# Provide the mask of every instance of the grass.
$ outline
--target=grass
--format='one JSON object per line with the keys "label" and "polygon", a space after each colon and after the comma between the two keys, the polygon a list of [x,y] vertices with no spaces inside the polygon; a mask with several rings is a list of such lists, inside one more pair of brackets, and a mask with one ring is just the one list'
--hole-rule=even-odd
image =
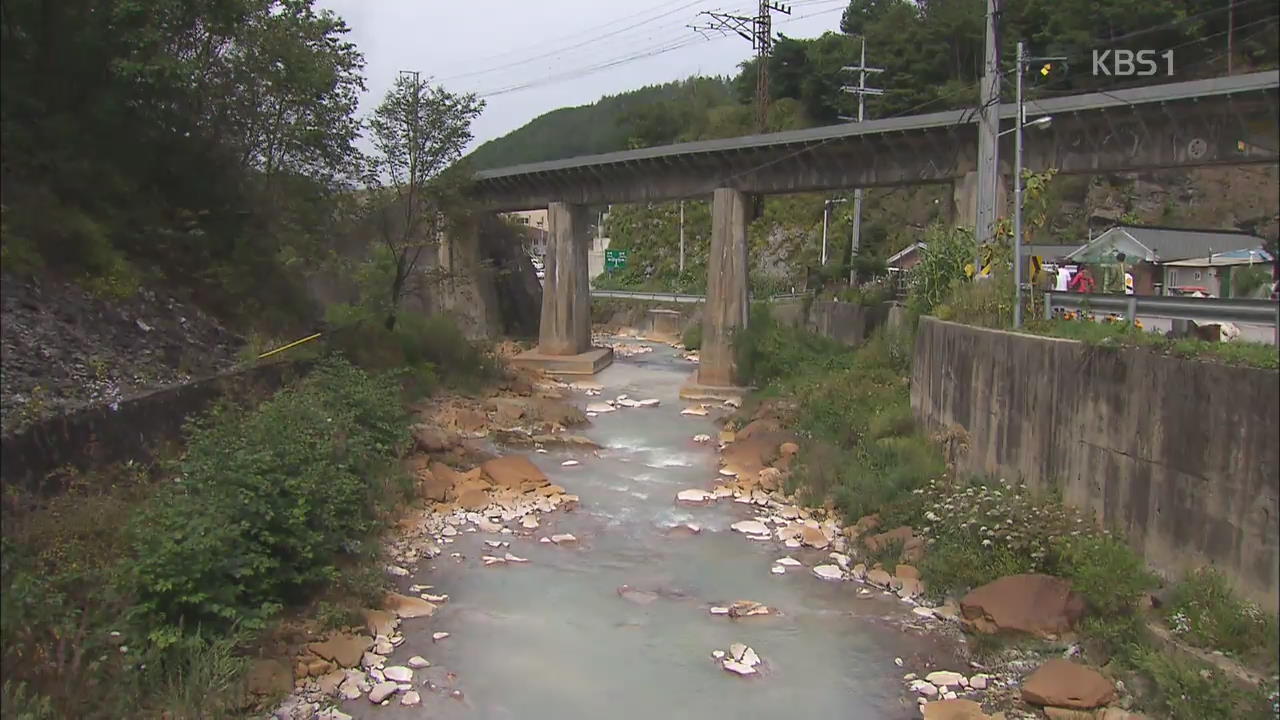
{"label": "grass", "polygon": [[1171,339],[1157,333],[1145,331],[1122,322],[1098,322],[1060,319],[1028,321],[1025,328],[1028,333],[1077,340],[1100,347],[1134,347],[1180,358],[1205,360],[1230,365],[1274,370],[1280,368],[1280,353],[1274,345],[1246,341],[1212,342],[1190,338]]}
{"label": "grass", "polygon": [[1222,652],[1267,675],[1273,675],[1280,671],[1280,627],[1275,616],[1240,598],[1232,589],[1224,576],[1210,567],[1188,573],[1173,589],[1170,601],[1164,610],[1165,620],[1176,637],[1193,646]]}

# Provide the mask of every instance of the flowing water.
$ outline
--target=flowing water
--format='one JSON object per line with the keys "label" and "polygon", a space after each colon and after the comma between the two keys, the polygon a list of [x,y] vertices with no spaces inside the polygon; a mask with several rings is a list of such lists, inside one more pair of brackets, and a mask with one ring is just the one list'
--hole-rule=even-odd
{"label": "flowing water", "polygon": [[[420,687],[423,705],[374,707],[365,699],[345,703],[343,710],[359,717],[576,720],[722,717],[874,719],[920,717],[914,701],[905,698],[897,656],[908,660],[908,667],[935,663],[948,654],[935,639],[902,632],[895,624],[910,608],[882,594],[858,598],[859,584],[822,581],[807,569],[825,560],[826,551],[783,549],[779,543],[751,541],[727,526],[751,514],[748,506],[727,501],[705,507],[679,507],[672,501],[680,488],[713,486],[717,465],[714,447],[693,443],[694,434],[717,432],[710,417],[682,416],[678,390],[694,368],[663,345],[651,353],[620,359],[595,378],[606,387],[602,399],[625,393],[634,398],[661,398],[660,407],[623,409],[596,417],[585,433],[604,448],[598,451],[558,451],[530,455],[554,482],[581,496],[578,510],[545,514],[533,537],[505,536],[513,553],[531,562],[481,567],[482,541],[500,537],[462,533],[438,558],[423,562],[412,580],[451,596],[431,620],[408,620],[400,627],[407,639],[387,663],[402,664],[412,655],[426,656],[433,666],[415,673],[414,686],[429,681],[441,689]],[[736,641],[752,646],[766,664],[758,676],[742,677],[727,673],[710,655]],[[708,606],[749,598],[778,609],[779,615],[736,619],[708,614]],[[580,541],[568,547],[536,542],[538,537],[556,532],[572,532]],[[772,560],[790,554],[805,565],[771,575]],[[669,527],[687,521],[703,527],[699,534],[671,533]],[[617,589],[624,584],[640,591],[623,597]],[[448,638],[433,643],[432,632],[451,632]],[[562,467],[567,458],[580,460],[579,466]],[[462,698],[445,694],[456,687]]]}

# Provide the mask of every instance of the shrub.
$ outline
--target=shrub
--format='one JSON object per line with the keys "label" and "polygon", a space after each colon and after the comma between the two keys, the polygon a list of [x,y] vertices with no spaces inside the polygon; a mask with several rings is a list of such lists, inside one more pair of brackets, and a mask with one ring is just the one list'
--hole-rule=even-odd
{"label": "shrub", "polygon": [[350,540],[368,533],[374,525],[375,480],[406,445],[407,433],[396,385],[390,377],[372,377],[339,359],[329,359],[296,386],[283,390],[252,413],[223,406],[190,425],[188,453],[179,466],[181,475],[132,525],[134,564],[129,577],[141,611],[148,616],[193,628],[202,623],[224,628],[238,621],[253,629],[284,603],[298,600],[306,589],[333,576],[333,560]]}
{"label": "shrub", "polygon": [[703,328],[701,322],[690,324],[684,331],[682,335],[681,342],[687,350],[698,350],[701,348]]}
{"label": "shrub", "polygon": [[1146,567],[1142,560],[1123,542],[1107,535],[1086,533],[1075,536],[1069,536],[1054,543],[1051,561],[1055,573],[1070,580],[1073,588],[1083,596],[1094,613],[1104,616],[1113,616],[1132,613],[1141,595],[1157,586],[1159,581]]}
{"label": "shrub", "polygon": [[1166,618],[1174,634],[1190,644],[1231,654],[1274,671],[1280,654],[1279,628],[1275,616],[1238,597],[1222,574],[1211,568],[1203,568],[1189,573],[1174,587],[1171,600],[1166,609]]}
{"label": "shrub", "polygon": [[1219,670],[1207,664],[1163,652],[1148,649],[1136,653],[1136,663],[1140,671],[1152,680],[1155,690],[1149,706],[1171,720],[1238,720],[1242,718],[1268,720],[1274,717],[1273,698],[1269,698],[1263,690],[1257,688],[1245,689],[1236,685]]}
{"label": "shrub", "polygon": [[921,250],[921,261],[911,270],[909,283],[908,306],[915,315],[926,315],[932,313],[935,307],[945,301],[959,283],[966,282],[965,265],[973,263],[976,255],[976,246],[970,232],[966,229],[934,224],[928,228],[925,235],[926,246]]}

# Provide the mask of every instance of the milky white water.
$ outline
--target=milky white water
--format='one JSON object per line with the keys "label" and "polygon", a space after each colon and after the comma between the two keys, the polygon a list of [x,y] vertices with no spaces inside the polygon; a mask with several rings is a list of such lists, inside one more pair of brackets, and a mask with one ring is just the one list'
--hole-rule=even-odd
{"label": "milky white water", "polygon": [[[400,626],[407,639],[387,663],[402,664],[412,655],[424,655],[434,666],[415,672],[413,683],[424,699],[420,707],[401,707],[395,695],[387,707],[372,706],[367,699],[345,702],[342,709],[361,718],[434,718],[562,720],[718,718],[839,718],[849,720],[920,717],[913,699],[905,696],[895,657],[923,659],[947,655],[935,640],[901,632],[894,625],[910,608],[881,594],[858,599],[858,583],[822,581],[808,570],[826,559],[826,551],[786,550],[776,543],[751,541],[727,528],[731,522],[751,516],[747,506],[723,500],[709,507],[679,507],[672,502],[679,489],[711,487],[717,477],[714,447],[693,443],[693,435],[718,431],[711,417],[681,416],[678,390],[694,368],[662,345],[655,352],[622,359],[596,377],[606,388],[599,400],[625,393],[634,398],[661,398],[659,408],[626,408],[596,417],[584,433],[604,447],[599,451],[568,450],[529,455],[553,481],[582,498],[578,510],[546,514],[532,537],[462,533],[438,558],[423,562],[413,578],[399,578],[402,592],[411,583],[430,585],[450,597],[432,619],[408,620]],[[753,647],[767,665],[758,676],[739,677],[723,670],[709,654],[738,641]],[[737,619],[709,615],[708,606],[750,599],[778,608],[780,615]],[[510,540],[510,551],[530,563],[481,567],[484,539]],[[536,538],[566,531],[580,539],[576,546],[541,545]],[[770,574],[772,560],[789,554],[804,563],[782,575]],[[618,595],[623,584],[657,594],[641,605]],[[687,521],[703,526],[699,535],[669,535],[668,526]],[[449,631],[451,637],[433,643],[432,632]],[[566,459],[579,459],[580,466],[561,467]],[[453,688],[463,691],[461,700],[446,695]],[[449,552],[463,552],[464,560],[449,559]]]}

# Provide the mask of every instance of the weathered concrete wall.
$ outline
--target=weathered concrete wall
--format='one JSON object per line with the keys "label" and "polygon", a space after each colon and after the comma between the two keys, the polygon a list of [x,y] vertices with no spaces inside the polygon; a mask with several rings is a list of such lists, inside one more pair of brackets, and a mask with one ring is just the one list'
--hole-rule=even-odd
{"label": "weathered concrete wall", "polygon": [[1280,373],[1183,360],[1132,349],[1097,349],[1077,342],[990,330],[923,318],[917,332],[910,399],[917,418],[932,429],[957,424],[969,431],[969,450],[959,463],[959,470],[993,474],[1040,488],[1058,487],[1067,503],[1090,511],[1105,526],[1122,532],[1153,567],[1171,577],[1197,565],[1211,565],[1227,574],[1244,593],[1273,609],[1280,600],[1280,530],[1276,529],[1280,510],[1280,408]]}
{"label": "weathered concrete wall", "polygon": [[746,327],[749,309],[748,286],[747,228],[750,200],[743,192],[728,188],[718,188],[713,192],[712,209],[712,233],[708,267],[707,303],[704,310],[702,347],[697,375],[698,384],[711,387],[733,387],[738,380],[732,342],[733,333],[739,328]]}
{"label": "weathered concrete wall", "polygon": [[190,417],[208,408],[216,400],[230,394],[240,397],[266,395],[304,370],[304,365],[283,362],[258,366],[159,390],[110,405],[95,406],[29,426],[20,432],[0,438],[0,482],[6,487],[13,487],[42,496],[63,491],[49,475],[55,470],[67,466],[82,469],[130,460],[143,461],[151,458],[155,449],[169,443],[182,441],[182,425]]}
{"label": "weathered concrete wall", "polygon": [[808,317],[808,326],[811,331],[850,346],[860,345],[869,337],[873,331],[885,322],[889,309],[888,304],[879,304],[872,306],[833,301],[814,301],[811,306]]}

